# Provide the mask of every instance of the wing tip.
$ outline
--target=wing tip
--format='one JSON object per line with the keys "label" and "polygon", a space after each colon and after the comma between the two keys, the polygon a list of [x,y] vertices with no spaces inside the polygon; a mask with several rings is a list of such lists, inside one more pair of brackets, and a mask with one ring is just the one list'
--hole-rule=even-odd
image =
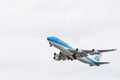
{"label": "wing tip", "polygon": [[115,51],[118,49],[116,48],[114,49],[112,50]]}

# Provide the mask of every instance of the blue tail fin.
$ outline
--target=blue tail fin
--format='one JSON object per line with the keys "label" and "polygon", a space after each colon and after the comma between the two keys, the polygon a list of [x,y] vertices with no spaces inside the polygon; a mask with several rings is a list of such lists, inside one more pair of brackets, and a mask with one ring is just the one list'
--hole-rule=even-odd
{"label": "blue tail fin", "polygon": [[94,58],[96,61],[100,61],[101,57],[101,54],[98,54],[94,56]]}

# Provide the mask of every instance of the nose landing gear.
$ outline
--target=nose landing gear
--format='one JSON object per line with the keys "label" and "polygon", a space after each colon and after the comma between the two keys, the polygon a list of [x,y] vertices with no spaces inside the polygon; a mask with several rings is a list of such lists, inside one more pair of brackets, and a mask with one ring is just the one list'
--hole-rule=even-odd
{"label": "nose landing gear", "polygon": [[49,42],[51,48],[52,45],[52,44],[53,43]]}

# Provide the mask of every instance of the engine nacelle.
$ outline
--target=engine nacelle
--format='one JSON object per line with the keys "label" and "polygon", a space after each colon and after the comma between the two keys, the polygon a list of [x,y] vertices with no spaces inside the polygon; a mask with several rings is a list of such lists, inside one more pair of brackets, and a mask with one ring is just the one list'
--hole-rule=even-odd
{"label": "engine nacelle", "polygon": [[54,52],[54,56],[53,59],[58,60],[59,60],[59,54],[55,53]]}
{"label": "engine nacelle", "polygon": [[98,50],[92,49],[91,55],[98,54],[99,54]]}
{"label": "engine nacelle", "polygon": [[83,51],[77,48],[76,49],[77,52],[81,52]]}
{"label": "engine nacelle", "polygon": [[80,49],[76,48],[76,52],[77,51]]}

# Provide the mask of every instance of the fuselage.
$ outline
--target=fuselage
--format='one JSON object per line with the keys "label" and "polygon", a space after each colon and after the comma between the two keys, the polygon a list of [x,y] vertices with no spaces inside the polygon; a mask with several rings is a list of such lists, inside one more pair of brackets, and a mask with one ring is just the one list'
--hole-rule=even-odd
{"label": "fuselage", "polygon": [[[58,37],[51,36],[53,37],[47,37],[48,42],[49,40],[50,45],[54,46],[55,47],[61,51],[64,55],[71,56],[75,54],[69,50],[75,50],[75,49],[63,41],[57,38]],[[88,63],[87,64],[99,66],[100,65],[96,63],[97,61],[96,60],[91,58],[91,57],[87,55],[88,56],[80,57],[79,57],[76,59],[84,63]],[[80,52],[79,54],[81,54]]]}

